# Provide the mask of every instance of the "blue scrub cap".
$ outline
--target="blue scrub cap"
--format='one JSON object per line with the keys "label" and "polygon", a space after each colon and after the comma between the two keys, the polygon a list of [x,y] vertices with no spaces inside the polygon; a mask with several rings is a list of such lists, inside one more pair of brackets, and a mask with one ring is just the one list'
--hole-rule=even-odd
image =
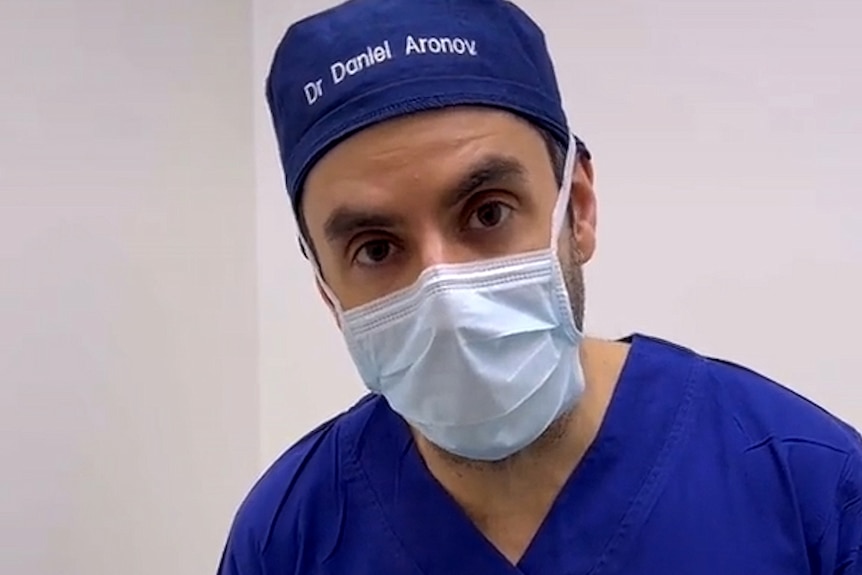
{"label": "blue scrub cap", "polygon": [[295,211],[298,215],[304,181],[314,164],[338,142],[372,124],[414,112],[459,105],[484,105],[511,111],[544,128],[565,147],[569,143],[569,131],[552,62],[541,30],[524,12],[510,2],[502,0],[351,0],[295,23],[288,30],[277,48],[267,81],[266,94],[276,134],[288,192]]}

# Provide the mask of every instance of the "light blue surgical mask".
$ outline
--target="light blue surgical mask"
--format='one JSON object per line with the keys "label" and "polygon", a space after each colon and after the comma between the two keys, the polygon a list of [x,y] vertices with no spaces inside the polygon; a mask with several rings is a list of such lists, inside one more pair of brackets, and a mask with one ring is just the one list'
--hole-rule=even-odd
{"label": "light blue surgical mask", "polygon": [[467,459],[492,461],[506,458],[533,443],[556,420],[575,404],[584,391],[584,380],[578,352],[582,336],[576,326],[556,249],[568,206],[576,149],[573,138],[569,144],[563,181],[553,214],[551,242],[547,249],[508,257],[461,264],[435,265],[425,270],[412,286],[351,310],[342,311],[332,293],[324,287],[335,305],[349,350],[367,389],[384,396],[392,408],[438,448]]}

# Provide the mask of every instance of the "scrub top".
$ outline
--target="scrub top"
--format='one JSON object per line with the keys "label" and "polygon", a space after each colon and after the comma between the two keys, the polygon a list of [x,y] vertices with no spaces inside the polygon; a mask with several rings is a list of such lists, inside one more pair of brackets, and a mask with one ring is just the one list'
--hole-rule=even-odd
{"label": "scrub top", "polygon": [[518,565],[511,565],[481,534],[425,468],[406,425],[379,396],[368,396],[347,412],[322,425],[292,447],[263,475],[237,512],[219,568],[220,575],[612,575],[743,575],[862,574],[862,440],[852,428],[789,390],[743,367],[704,357],[674,344],[636,334],[620,379],[598,435],[558,497],[546,519]]}

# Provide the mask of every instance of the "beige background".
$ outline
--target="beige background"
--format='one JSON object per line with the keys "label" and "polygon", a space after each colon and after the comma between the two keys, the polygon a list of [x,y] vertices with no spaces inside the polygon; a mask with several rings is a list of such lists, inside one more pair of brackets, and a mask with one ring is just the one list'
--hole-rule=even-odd
{"label": "beige background", "polygon": [[[313,288],[311,270],[299,254],[262,89],[273,48],[290,21],[331,4],[320,0],[3,0],[0,14],[0,573],[84,575],[213,573],[232,512],[258,472],[300,435],[363,393],[334,324]],[[862,38],[856,31],[862,7],[850,1],[623,0],[610,2],[522,1],[548,32],[573,125],[594,151],[600,199],[600,250],[588,269],[588,330],[609,338],[640,330],[757,368],[862,427],[857,326],[862,322],[862,145]]]}
{"label": "beige background", "polygon": [[252,111],[258,91],[252,89],[251,5],[235,0],[0,0],[0,575],[191,575],[213,573],[231,513],[259,469],[254,164]]}

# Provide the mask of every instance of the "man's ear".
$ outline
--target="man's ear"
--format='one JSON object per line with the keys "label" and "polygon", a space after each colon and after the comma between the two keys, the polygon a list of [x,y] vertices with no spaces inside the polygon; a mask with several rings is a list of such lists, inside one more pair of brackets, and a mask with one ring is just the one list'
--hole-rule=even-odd
{"label": "man's ear", "polygon": [[594,169],[590,158],[582,157],[575,168],[575,174],[573,175],[569,207],[573,238],[577,251],[580,255],[582,264],[588,261],[594,254],[596,247],[597,205],[596,196],[593,185],[594,179]]}
{"label": "man's ear", "polygon": [[339,328],[341,330],[340,320],[334,303],[326,292],[320,279],[316,277],[315,281],[318,292],[321,297],[329,309]]}

